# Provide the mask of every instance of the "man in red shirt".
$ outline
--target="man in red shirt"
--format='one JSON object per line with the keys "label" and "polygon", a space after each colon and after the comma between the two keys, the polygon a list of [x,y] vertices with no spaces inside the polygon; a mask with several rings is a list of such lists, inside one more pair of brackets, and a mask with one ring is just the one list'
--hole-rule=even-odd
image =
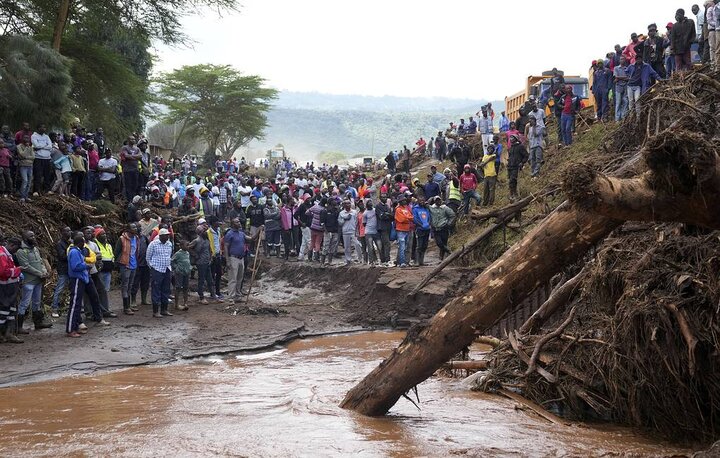
{"label": "man in red shirt", "polygon": [[477,205],[481,205],[482,200],[476,189],[478,182],[476,174],[474,173],[470,164],[465,164],[463,174],[459,177],[460,189],[463,194],[463,202],[466,216],[470,210],[470,200],[473,199],[477,202]]}

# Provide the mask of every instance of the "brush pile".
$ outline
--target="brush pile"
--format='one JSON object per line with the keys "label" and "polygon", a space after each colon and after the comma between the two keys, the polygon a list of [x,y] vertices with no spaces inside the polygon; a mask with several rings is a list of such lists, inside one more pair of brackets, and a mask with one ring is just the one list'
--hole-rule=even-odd
{"label": "brush pile", "polygon": [[490,354],[488,372],[478,380],[477,389],[492,391],[503,388],[513,390],[551,410],[575,419],[602,419],[632,425],[648,427],[674,438],[714,440],[720,437],[720,235],[718,219],[720,200],[720,133],[717,114],[720,105],[720,74],[705,68],[661,82],[640,99],[641,110],[634,112],[587,162],[568,168],[562,188],[573,205],[625,222],[576,265],[566,266],[563,279],[579,278],[561,306],[548,317],[517,330],[508,330],[507,339]]}
{"label": "brush pile", "polygon": [[34,197],[31,202],[21,203],[15,198],[0,199],[0,228],[6,237],[15,236],[20,237],[25,230],[31,230],[35,232],[39,248],[44,256],[49,256],[54,253],[53,246],[57,240],[62,228],[68,226],[75,231],[85,226],[100,224],[104,227],[113,241],[119,235],[123,225],[120,208],[109,203],[101,202],[96,207],[73,197],[51,196]]}

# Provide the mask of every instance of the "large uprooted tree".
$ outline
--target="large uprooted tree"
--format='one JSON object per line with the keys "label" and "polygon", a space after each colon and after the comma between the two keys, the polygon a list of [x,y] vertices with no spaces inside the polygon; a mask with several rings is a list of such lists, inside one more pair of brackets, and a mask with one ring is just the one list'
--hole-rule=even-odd
{"label": "large uprooted tree", "polygon": [[270,108],[270,103],[277,95],[277,90],[263,86],[264,81],[261,77],[253,75],[244,75],[231,67],[204,64],[184,67],[161,75],[158,79],[157,101],[169,109],[164,120],[169,123],[176,123],[181,126],[178,136],[190,135],[202,138],[207,145],[207,151],[204,157],[206,165],[212,165],[217,155],[228,160],[236,150],[254,139],[261,138],[267,125],[266,113]]}
{"label": "large uprooted tree", "polygon": [[[565,412],[595,412],[596,417],[652,427],[664,433],[716,438],[720,430],[720,359],[720,261],[716,252],[720,243],[720,167],[717,107],[720,103],[720,74],[706,68],[659,83],[640,99],[640,107],[587,162],[567,169],[562,187],[568,199],[475,279],[469,291],[446,305],[427,323],[411,329],[399,347],[347,394],[341,405],[367,415],[383,415],[407,392],[428,377],[536,289],[557,275],[575,269],[575,276],[552,295],[537,314],[518,330],[508,330],[508,339],[497,348],[487,363],[489,370],[482,383],[484,390],[509,387],[544,405],[560,405]],[[625,221],[650,221],[645,236],[623,239]],[[676,222],[675,226],[658,226],[659,222]]]}

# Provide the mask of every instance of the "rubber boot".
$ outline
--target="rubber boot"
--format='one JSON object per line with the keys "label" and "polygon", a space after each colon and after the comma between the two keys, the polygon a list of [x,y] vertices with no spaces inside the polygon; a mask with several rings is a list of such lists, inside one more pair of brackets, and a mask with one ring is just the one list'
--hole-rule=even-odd
{"label": "rubber boot", "polygon": [[[137,311],[138,309],[136,302],[136,296],[130,296],[132,297],[128,298],[129,302],[129,306],[128,308],[133,311]],[[124,303],[125,305],[125,301],[123,301]]]}
{"label": "rubber boot", "polygon": [[148,291],[143,291],[145,292],[141,292],[141,305],[151,305],[151,303],[147,301],[147,297]]}
{"label": "rubber boot", "polygon": [[312,250],[308,250],[308,252],[307,257],[309,262],[312,262],[313,258],[313,252]]}
{"label": "rubber boot", "polygon": [[174,303],[174,306],[176,310],[180,311],[187,310],[185,309],[187,308],[180,304],[181,302],[181,298],[180,291],[179,289],[175,289],[175,297],[176,299]]}
{"label": "rubber boot", "polygon": [[46,320],[43,311],[33,311],[32,314],[35,330],[46,329],[50,328],[54,325]]}
{"label": "rubber boot", "polygon": [[24,341],[19,338],[15,335],[13,327],[14,323],[13,321],[8,321],[3,327],[2,333],[3,337],[3,341],[9,343],[23,343]]}
{"label": "rubber boot", "polygon": [[23,328],[24,321],[25,317],[25,315],[18,315],[16,322],[16,333],[17,335],[24,334],[29,334],[29,331]]}
{"label": "rubber boot", "polygon": [[420,266],[424,266],[424,258],[425,254],[423,253],[419,253],[417,254],[418,260],[418,265]]}
{"label": "rubber boot", "polygon": [[326,256],[325,255],[321,255],[320,258],[320,262],[321,266],[325,265],[326,260]]}
{"label": "rubber boot", "polygon": [[123,298],[123,313],[127,315],[134,315],[134,311],[131,306],[131,298],[127,297],[129,298]]}

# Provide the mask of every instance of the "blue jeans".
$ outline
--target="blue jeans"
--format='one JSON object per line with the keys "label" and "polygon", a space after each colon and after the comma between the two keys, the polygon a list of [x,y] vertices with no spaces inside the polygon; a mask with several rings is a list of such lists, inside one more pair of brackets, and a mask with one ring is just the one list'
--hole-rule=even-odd
{"label": "blue jeans", "polygon": [[566,145],[571,145],[573,140],[572,137],[572,131],[574,124],[574,116],[570,114],[564,114],[564,112],[561,116],[561,128],[563,143]]}
{"label": "blue jeans", "polygon": [[167,311],[169,299],[172,275],[172,271],[160,272],[151,268],[152,290],[153,313],[157,313],[160,311]]}
{"label": "blue jeans", "polygon": [[21,298],[18,309],[18,316],[24,316],[28,309],[32,300],[32,312],[41,311],[41,303],[43,286],[42,283],[35,285],[26,284],[22,285]]}
{"label": "blue jeans", "polygon": [[627,91],[629,106],[629,111],[634,110],[637,104],[639,110],[639,105],[638,101],[641,95],[641,86],[628,86]]}
{"label": "blue jeans", "polygon": [[59,309],[59,305],[60,297],[67,286],[69,282],[69,278],[67,274],[58,274],[58,278],[56,286],[54,291],[52,304],[52,308],[53,312],[57,312]]}
{"label": "blue jeans", "polygon": [[604,119],[607,114],[609,110],[609,95],[607,91],[602,91],[594,94],[595,98],[596,108],[596,113],[598,120]]}
{"label": "blue jeans", "polygon": [[482,201],[480,196],[476,189],[471,190],[463,192],[463,204],[465,207],[465,214],[468,214],[470,209],[470,200],[473,199],[477,202],[477,205],[482,205]]}
{"label": "blue jeans", "polygon": [[406,248],[407,240],[409,232],[403,231],[397,231],[397,240],[399,245],[398,250],[398,256],[399,264],[402,265],[406,264]]}
{"label": "blue jeans", "polygon": [[619,122],[624,119],[627,114],[628,104],[627,87],[625,84],[624,86],[616,85],[614,96],[615,96],[615,120]]}
{"label": "blue jeans", "polygon": [[88,171],[85,178],[83,193],[83,200],[89,201],[95,199],[96,190],[97,174],[95,171]]}
{"label": "blue jeans", "polygon": [[99,272],[99,276],[102,282],[105,287],[106,292],[109,293],[110,291],[112,275],[112,272]]}
{"label": "blue jeans", "polygon": [[33,166],[20,166],[21,185],[20,190],[21,198],[27,199],[29,195],[32,181],[33,177]]}

